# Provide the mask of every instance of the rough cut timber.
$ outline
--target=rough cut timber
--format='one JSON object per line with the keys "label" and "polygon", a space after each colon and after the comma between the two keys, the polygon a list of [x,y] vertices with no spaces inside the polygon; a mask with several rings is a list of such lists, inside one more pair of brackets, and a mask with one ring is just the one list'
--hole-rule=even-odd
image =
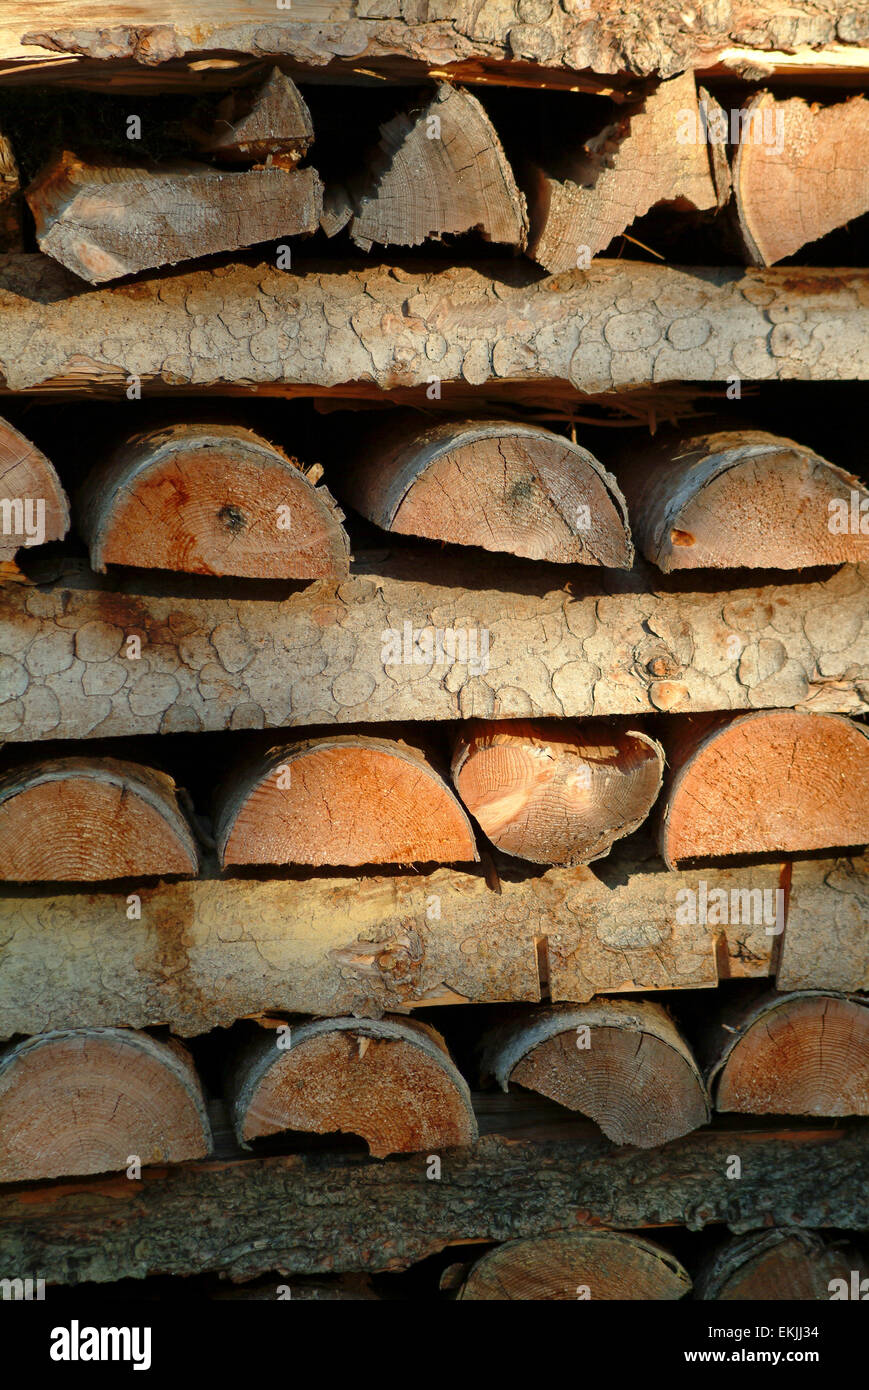
{"label": "rough cut timber", "polygon": [[631,568],[633,552],[624,501],[613,478],[589,451],[542,427],[495,420],[453,420],[431,424],[416,416],[393,427],[381,423],[359,455],[354,455],[346,470],[341,494],[360,512],[386,531],[414,535],[554,562]]}
{"label": "rough cut timber", "polygon": [[0,1056],[0,1182],[17,1182],[128,1169],[137,1159],[141,1166],[202,1158],[211,1151],[211,1138],[203,1094],[187,1052],[178,1042],[160,1043],[146,1034],[111,1028],[82,1028],[43,1034],[13,1045]]}
{"label": "rough cut timber", "polygon": [[[827,578],[720,587],[719,576],[665,577],[637,566],[633,571],[550,569],[543,575],[485,554],[441,556],[434,579],[431,555],[408,551],[392,556],[357,554],[356,573],[340,585],[320,580],[281,600],[196,595],[194,580],[167,585],[157,573],[113,575],[111,584],[65,564],[37,585],[11,584],[0,588],[0,730],[11,741],[131,734],[377,721],[565,717],[791,706],[858,713],[869,709],[869,575],[864,567],[843,567]],[[126,637],[141,637],[141,661],[129,659]]]}
{"label": "rough cut timber", "polygon": [[[64,538],[69,528],[69,506],[67,497],[53,466],[43,453],[5,419],[0,418],[0,562],[11,561],[18,549]],[[3,662],[2,644],[0,646],[0,667]]]}
{"label": "rough cut timber", "polygon": [[490,840],[505,852],[536,863],[571,865],[587,863],[608,854],[614,842],[637,829],[650,812],[663,783],[664,755],[660,744],[642,732],[616,729],[595,723],[541,725],[512,720],[501,722],[474,721],[460,730],[454,745],[451,772],[458,795]]}
{"label": "rough cut timber", "polygon": [[[687,72],[660,84],[641,104],[631,107],[576,152],[567,133],[567,153],[530,170],[528,189],[531,228],[528,253],[552,274],[587,267],[592,256],[605,249],[618,234],[657,204],[668,201],[678,209],[708,210],[717,207],[719,198],[713,178],[709,146],[693,137],[684,141],[679,138],[687,118],[699,125],[699,110],[693,73]],[[563,132],[559,145],[566,147]]]}
{"label": "rough cut timber", "polygon": [[0,879],[19,882],[102,881],[139,876],[197,873],[198,853],[192,833],[178,805],[173,780],[164,774],[127,761],[93,757],[67,757],[13,768],[0,777]]}
{"label": "rough cut timber", "polygon": [[869,492],[858,479],[792,440],[753,430],[719,432],[631,447],[613,465],[628,504],[634,537],[641,552],[664,572],[707,567],[789,569],[857,562],[869,558]]}
{"label": "rough cut timber", "polygon": [[665,862],[672,867],[683,862],[742,854],[797,854],[808,850],[869,844],[869,731],[862,725],[839,715],[770,710],[739,716],[707,716],[673,725],[664,740],[670,770],[659,826],[659,846]]}
{"label": "rough cut timber", "polygon": [[265,162],[271,157],[285,167],[291,167],[303,157],[314,140],[314,129],[306,103],[294,82],[275,66],[266,80],[256,88],[242,88],[228,94],[218,105],[211,130],[200,133],[196,141],[205,153],[230,162]]}
{"label": "rough cut timber", "polygon": [[19,172],[12,145],[6,136],[0,130],[0,252],[20,252],[23,248],[22,225],[22,203]]}
{"label": "rough cut timber", "polygon": [[691,1290],[691,1279],[680,1263],[665,1250],[634,1235],[605,1230],[561,1233],[509,1242],[491,1251],[475,1264],[457,1297],[462,1300],[486,1301],[679,1300]]}
{"label": "rough cut timber", "polygon": [[511,1084],[531,1090],[592,1118],[615,1144],[654,1148],[709,1122],[710,1108],[703,1079],[690,1049],[664,1009],[654,1003],[599,998],[580,1009],[565,1005],[527,1013],[496,1029],[485,1044],[482,1069],[506,1091]]}
{"label": "rough cut timber", "polygon": [[314,169],[289,170],[276,166],[229,173],[193,163],[168,164],[152,167],[123,165],[95,156],[90,162],[66,151],[42,170],[24,193],[35,220],[37,240],[42,251],[91,284],[98,284],[141,271],[316,231],[322,209],[322,185]]}
{"label": "rough cut timber", "polygon": [[849,992],[869,992],[869,952],[866,945],[869,928],[869,861],[864,858],[796,861],[792,866],[787,908],[787,923],[777,973],[777,989],[784,991],[816,988]]}
{"label": "rough cut timber", "polygon": [[[696,1279],[694,1295],[697,1299],[715,1301],[829,1301],[839,1290],[839,1297],[849,1297],[852,1281],[852,1271],[856,1271],[858,1282],[869,1273],[869,1267],[857,1251],[828,1243],[813,1232],[792,1227],[785,1227],[771,1231],[761,1231],[727,1241],[706,1264]],[[841,1293],[842,1281],[848,1293]]]}
{"label": "rough cut timber", "polygon": [[[386,1163],[353,1155],[298,1154],[172,1165],[143,1171],[141,1183],[124,1177],[83,1179],[68,1185],[11,1187],[0,1193],[0,1236],[6,1269],[63,1284],[218,1271],[227,1279],[247,1279],[278,1269],[301,1274],[402,1269],[454,1243],[509,1240],[603,1226],[634,1230],[645,1226],[686,1225],[693,1230],[724,1221],[737,1233],[756,1228],[759,1222],[865,1229],[869,1221],[869,1145],[863,1125],[800,1124],[793,1130],[731,1126],[723,1132],[699,1131],[654,1150],[617,1150],[592,1127],[570,1118],[550,1138],[536,1113],[522,1127],[514,1124],[444,1156],[441,1181],[431,1181],[428,1154],[396,1156]],[[740,1182],[727,1177],[734,1152],[744,1159]]]}
{"label": "rough cut timber", "polygon": [[527,209],[497,135],[482,105],[476,98],[443,82],[423,106],[401,113],[381,127],[379,148],[357,194],[352,192],[356,209],[349,228],[353,241],[366,251],[373,245],[417,246],[427,239],[478,231],[485,240],[524,249],[528,232]]}
{"label": "rough cut timber", "polygon": [[272,264],[220,266],[146,278],[131,286],[90,289],[45,256],[0,257],[0,376],[9,390],[127,391],[130,374],[165,389],[195,386],[198,391],[261,388],[275,394],[317,394],[332,388],[382,401],[383,389],[408,394],[420,405],[433,376],[457,398],[487,384],[505,391],[544,382],[546,400],[576,400],[575,392],[607,392],[663,382],[864,379],[869,377],[869,271],[857,269],[743,270],[737,267],[680,269],[639,262],[595,261],[588,271],[543,278],[524,262],[505,259],[472,267],[425,264],[413,269],[375,264],[335,269],[334,262],[307,262],[291,275]]}
{"label": "rough cut timber", "polygon": [[239,1142],[246,1145],[256,1138],[288,1130],[356,1134],[365,1140],[372,1156],[438,1150],[473,1143],[477,1138],[477,1125],[468,1086],[450,1059],[444,1040],[435,1030],[414,1020],[360,1020],[335,1018],[294,1025],[288,1030],[269,1031],[237,1060],[229,1087],[231,1118]]}
{"label": "rough cut timber", "polygon": [[864,999],[814,991],[800,991],[786,995],[768,994],[722,1020],[728,1031],[719,1025],[712,1035],[712,1047],[719,1050],[709,1071],[709,1084],[716,1110],[755,1114],[841,1116],[869,1114],[869,1007]]}
{"label": "rough cut timber", "polygon": [[756,265],[771,265],[797,253],[803,247],[869,211],[869,179],[865,170],[869,143],[869,102],[861,95],[833,105],[810,104],[798,97],[779,101],[767,91],[755,96],[739,114],[740,136],[734,160],[733,185],[739,226],[749,260]]}
{"label": "rough cut timber", "polygon": [[343,517],[326,488],[313,486],[299,465],[278,448],[248,429],[218,423],[177,425],[137,435],[91,473],[79,500],[78,529],[89,544],[92,569],[103,572],[109,564],[257,578],[345,578],[349,571],[349,541],[343,527]]}
{"label": "rough cut timber", "polygon": [[221,866],[251,864],[355,865],[389,863],[469,862],[479,858],[470,823],[461,805],[423,751],[402,742],[356,734],[314,740],[273,749],[262,758],[249,759],[219,792],[215,816],[215,835]]}

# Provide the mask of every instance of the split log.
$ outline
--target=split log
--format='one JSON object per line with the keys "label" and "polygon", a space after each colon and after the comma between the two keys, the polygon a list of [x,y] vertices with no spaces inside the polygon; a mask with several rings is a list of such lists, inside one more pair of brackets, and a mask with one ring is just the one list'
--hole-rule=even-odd
{"label": "split log", "polygon": [[592,1118],[612,1142],[644,1148],[656,1147],[708,1123],[711,1113],[702,1077],[690,1049],[664,1009],[647,1001],[596,999],[582,1009],[567,1005],[538,1010],[495,1028],[484,1046],[482,1074],[493,1077],[505,1092],[511,1084],[525,1087]]}
{"label": "split log", "polygon": [[250,430],[222,424],[182,424],[137,435],[91,473],[80,498],[78,527],[89,544],[92,569],[103,572],[109,564],[260,578],[344,578],[349,572],[349,542],[342,525],[343,517],[326,488],[315,487],[295,461]]}
{"label": "split log", "polygon": [[0,131],[0,252],[20,252],[23,248],[22,223],[22,201],[19,172],[12,145],[6,136]]}
{"label": "split log", "polygon": [[381,427],[346,472],[342,494],[362,514],[388,532],[420,536],[553,562],[631,568],[633,553],[624,501],[613,478],[589,451],[548,429],[502,421],[456,420],[426,425],[416,416],[392,429]]}
{"label": "split log", "polygon": [[630,109],[583,146],[581,154],[572,151],[531,171],[529,193],[531,229],[528,253],[549,272],[558,273],[588,266],[590,258],[606,248],[618,234],[658,203],[669,202],[678,208],[713,209],[720,201],[713,178],[708,144],[697,136],[701,122],[694,76],[688,72],[660,83],[642,103]]}
{"label": "split log", "polygon": [[97,757],[69,757],[17,767],[0,777],[0,879],[19,882],[98,881],[144,876],[196,874],[198,867],[198,853],[192,832],[177,803],[174,781],[166,775],[130,762]]}
{"label": "split log", "polygon": [[276,166],[230,173],[188,162],[149,167],[118,164],[104,157],[86,161],[66,151],[42,170],[24,193],[35,219],[37,239],[41,250],[93,285],[156,267],[317,231],[322,207],[322,186],[314,169],[289,170]]}
{"label": "split log", "polygon": [[769,994],[724,1016],[712,1036],[711,1048],[714,1059],[709,1071],[709,1086],[717,1111],[759,1114],[832,1116],[869,1115],[869,1007],[864,999],[816,991],[800,991],[787,995]]}
{"label": "split log", "polygon": [[664,764],[663,748],[643,732],[614,730],[596,723],[540,725],[522,721],[474,722],[461,729],[453,748],[452,779],[462,801],[488,837],[500,850],[537,863],[572,865],[591,862],[608,854],[614,842],[637,829],[649,814],[661,788]]}
{"label": "split log", "polygon": [[462,806],[423,752],[402,742],[357,734],[316,739],[273,749],[262,759],[248,761],[219,793],[215,818],[215,835],[221,866],[249,864],[353,865],[391,863],[468,862],[479,858],[471,826]]}
{"label": "split log", "polygon": [[869,492],[857,478],[793,441],[758,431],[724,431],[629,449],[613,466],[625,496],[638,549],[664,572],[708,567],[786,569],[859,562],[869,558]]}
{"label": "split log", "polygon": [[16,1182],[129,1169],[131,1164],[176,1163],[208,1155],[212,1145],[203,1094],[187,1051],[177,1042],[159,1042],[148,1035],[108,1027],[49,1032],[19,1043],[0,1054],[0,1182]]}
{"label": "split log", "polygon": [[288,1130],[356,1134],[365,1140],[372,1156],[435,1150],[470,1144],[477,1139],[477,1126],[468,1086],[452,1062],[442,1036],[422,1023],[385,1017],[379,1020],[336,1018],[294,1025],[288,1030],[270,1031],[239,1057],[228,1084],[232,1121],[239,1143],[246,1145],[254,1139]]}
{"label": "split log", "polygon": [[547,1235],[501,1244],[475,1264],[457,1297],[474,1301],[679,1300],[691,1290],[691,1278],[679,1262],[667,1251],[632,1234],[606,1230],[595,1230]]}
{"label": "split log", "polygon": [[740,138],[734,159],[733,182],[738,221],[747,254],[754,265],[769,266],[797,253],[801,248],[869,211],[869,181],[866,176],[866,153],[869,146],[869,102],[861,95],[833,105],[810,104],[798,97],[778,101],[770,92],[755,95],[740,113]]}
{"label": "split log", "polygon": [[64,490],[53,466],[47,457],[6,420],[0,417],[0,563],[11,560],[20,548],[62,539],[69,529],[69,504]]}
{"label": "split log", "polygon": [[211,130],[193,134],[197,144],[209,155],[232,162],[263,162],[273,158],[285,168],[291,168],[304,156],[315,137],[309,110],[295,83],[277,67],[273,67],[269,76],[259,87],[239,89],[227,95],[218,105]]}
{"label": "split log", "polygon": [[850,1292],[853,1270],[859,1283],[869,1272],[869,1267],[858,1253],[827,1242],[814,1232],[792,1227],[785,1227],[770,1231],[761,1231],[727,1241],[703,1267],[695,1283],[694,1298],[708,1301],[830,1301],[843,1281]]}
{"label": "split log", "polygon": [[770,710],[737,716],[706,716],[683,722],[664,740],[670,773],[663,801],[658,833],[661,855],[670,867],[688,861],[744,854],[792,854],[820,848],[865,845],[869,840],[869,730],[839,714],[804,714],[789,710]]}
{"label": "split log", "polygon": [[866,948],[869,913],[869,859],[857,857],[828,860],[802,860],[791,865],[785,932],[776,977],[776,987],[780,990],[821,989],[848,992],[869,992],[869,953]]}
{"label": "split log", "polygon": [[524,249],[528,228],[525,202],[492,124],[480,102],[469,93],[440,82],[433,96],[422,106],[396,116],[381,127],[380,145],[357,201],[349,232],[357,245],[368,251],[373,244],[415,246],[427,239],[476,231],[486,240]]}

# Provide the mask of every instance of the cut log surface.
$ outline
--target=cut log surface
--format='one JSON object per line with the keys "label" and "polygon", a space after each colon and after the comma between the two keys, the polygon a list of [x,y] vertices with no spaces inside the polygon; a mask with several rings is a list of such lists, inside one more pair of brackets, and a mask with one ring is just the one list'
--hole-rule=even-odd
{"label": "cut log surface", "polygon": [[291,1027],[289,1035],[275,1031],[258,1040],[237,1062],[230,1084],[232,1122],[240,1143],[286,1130],[355,1134],[364,1139],[375,1158],[394,1153],[438,1150],[473,1143],[478,1135],[469,1087],[453,1064],[441,1035],[419,1022],[384,1018],[379,1020],[327,1019]]}
{"label": "cut log surface", "polygon": [[725,1041],[709,1072],[710,1090],[718,1111],[760,1114],[832,1116],[869,1115],[869,1007],[863,999],[815,991],[802,991],[786,995],[766,995],[730,1018],[727,1033],[719,1026],[712,1039]]}
{"label": "cut log surface", "polygon": [[216,253],[236,250],[279,238],[312,233],[317,229],[322,209],[322,186],[314,169],[294,170],[274,167],[228,173],[192,163],[168,164],[152,168],[122,165],[103,158],[86,161],[66,151],[43,169],[24,194],[35,219],[37,240],[42,251],[91,284],[98,284],[134,273]]}
{"label": "cut log surface", "polygon": [[16,1182],[126,1169],[137,1158],[142,1166],[205,1157],[211,1150],[211,1141],[203,1094],[188,1054],[180,1044],[159,1042],[145,1034],[110,1027],[49,1032],[17,1044],[0,1055],[0,1182]]}
{"label": "cut log surface", "polygon": [[[657,204],[664,202],[700,210],[715,209],[719,200],[712,172],[708,145],[693,134],[701,126],[694,76],[689,72],[661,83],[645,100],[585,144],[581,153],[568,153],[562,160],[532,171],[530,255],[550,273],[588,267],[588,258],[605,249],[619,233]],[[679,139],[690,116],[690,139]]]}
{"label": "cut log surface", "polygon": [[308,741],[271,750],[266,757],[246,765],[228,782],[219,796],[215,821],[216,838],[221,866],[244,864],[356,865],[386,863],[470,862],[479,858],[468,817],[448,786],[422,751],[401,742],[357,734]]}
{"label": "cut log surface", "polygon": [[720,1248],[701,1271],[695,1285],[694,1298],[708,1301],[829,1301],[835,1290],[832,1280],[843,1281],[849,1292],[852,1284],[852,1271],[856,1271],[858,1281],[869,1275],[869,1267],[857,1251],[830,1244],[813,1232],[785,1226],[772,1231],[763,1231],[730,1240]]}
{"label": "cut log surface", "polygon": [[789,854],[827,847],[861,846],[869,843],[869,732],[864,726],[841,715],[800,713],[790,710],[771,710],[737,716],[706,716],[681,723],[665,741],[670,772],[659,827],[659,847],[667,865],[741,854]]}
{"label": "cut log surface", "polygon": [[373,244],[415,246],[428,239],[477,230],[487,241],[525,248],[528,226],[525,203],[496,133],[481,103],[468,93],[441,82],[432,98],[421,107],[398,115],[381,127],[381,142],[349,229],[355,243],[367,251]]}
{"label": "cut log surface", "polygon": [[706,567],[788,569],[856,562],[869,558],[869,492],[857,478],[795,442],[760,431],[722,431],[630,450],[613,466],[627,501],[633,530],[639,550],[665,572]]}
{"label": "cut log surface", "polygon": [[259,578],[344,578],[349,572],[349,545],[342,514],[325,488],[314,486],[295,462],[254,432],[227,424],[177,425],[135,436],[89,476],[80,501],[78,526],[89,544],[92,569],[103,572],[108,564]]}
{"label": "cut log surface", "polygon": [[534,1011],[495,1029],[485,1045],[482,1067],[506,1092],[511,1084],[525,1087],[592,1118],[612,1142],[652,1149],[709,1122],[710,1110],[703,1079],[689,1048],[664,1009],[650,1002],[597,999],[581,1009],[566,1005]]}
{"label": "cut log surface", "polygon": [[[0,418],[0,562],[10,561],[19,549],[63,538],[69,529],[69,506],[67,497],[53,466],[43,453],[5,419]],[[0,646],[0,667],[5,654]]]}
{"label": "cut log surface", "polygon": [[198,142],[205,152],[228,161],[265,161],[270,157],[278,157],[282,165],[295,163],[306,153],[314,138],[314,130],[307,106],[295,83],[275,66],[269,76],[257,89],[246,88],[228,94],[218,105],[213,128]]}
{"label": "cut log surface", "polygon": [[530,724],[523,721],[474,722],[460,730],[454,749],[451,774],[460,798],[488,837],[501,850],[532,862],[565,865],[585,864],[608,854],[614,842],[638,828],[649,814],[661,788],[664,760],[662,746],[642,732],[617,730],[591,721],[581,724]]}
{"label": "cut log surface", "polygon": [[192,832],[178,805],[172,779],[149,768],[113,758],[69,757],[14,768],[0,778],[0,879],[15,881],[99,881],[144,876],[196,874],[198,867],[198,853]]}
{"label": "cut log surface", "polygon": [[869,211],[869,178],[866,171],[869,146],[869,102],[861,95],[833,105],[818,105],[796,97],[780,100],[766,92],[754,96],[740,115],[740,138],[734,161],[733,183],[739,224],[748,256],[755,265],[768,266],[797,253],[801,248]]}
{"label": "cut log surface", "polygon": [[506,1243],[489,1252],[473,1267],[457,1298],[477,1301],[680,1300],[690,1291],[692,1281],[683,1266],[667,1251],[632,1234],[610,1231],[583,1231],[542,1236]]}
{"label": "cut log surface", "polygon": [[503,421],[448,421],[421,427],[418,418],[380,431],[347,470],[342,492],[354,507],[384,530],[508,552],[538,560],[629,568],[634,558],[624,501],[613,478],[589,451],[546,429]]}
{"label": "cut log surface", "polygon": [[23,248],[22,221],[22,201],[19,172],[12,145],[6,136],[0,130],[0,252],[20,252]]}

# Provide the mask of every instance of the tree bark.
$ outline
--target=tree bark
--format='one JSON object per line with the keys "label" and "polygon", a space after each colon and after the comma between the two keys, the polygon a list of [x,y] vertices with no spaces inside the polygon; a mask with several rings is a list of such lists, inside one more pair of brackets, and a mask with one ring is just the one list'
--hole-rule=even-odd
{"label": "tree bark", "polygon": [[515,1241],[496,1247],[474,1265],[458,1296],[460,1300],[487,1301],[574,1301],[578,1299],[609,1300],[679,1300],[691,1290],[691,1279],[681,1264],[665,1250],[634,1235],[607,1231],[587,1231],[555,1234]]}
{"label": "tree bark", "polygon": [[47,457],[6,420],[0,417],[0,529],[0,562],[11,561],[20,548],[62,539],[69,529],[69,505],[67,497],[53,466]]}
{"label": "tree bark", "polygon": [[864,858],[796,861],[792,866],[788,898],[787,923],[777,975],[777,986],[782,992],[816,988],[851,992],[869,991],[869,953],[866,948],[866,924],[869,919],[869,861]]}

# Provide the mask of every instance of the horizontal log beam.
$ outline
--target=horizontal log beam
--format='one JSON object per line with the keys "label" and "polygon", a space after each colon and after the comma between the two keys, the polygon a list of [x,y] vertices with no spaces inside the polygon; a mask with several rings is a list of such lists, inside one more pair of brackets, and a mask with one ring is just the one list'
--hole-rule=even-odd
{"label": "horizontal log beam", "polygon": [[[541,1139],[541,1111],[525,1106],[525,1125],[508,1123],[514,1104],[503,1108],[503,1123],[471,1148],[443,1153],[440,1181],[432,1181],[426,1154],[395,1157],[387,1163],[343,1154],[299,1154],[204,1162],[143,1170],[141,1181],[100,1177],[43,1186],[22,1183],[0,1190],[0,1244],[6,1269],[53,1283],[102,1282],[160,1274],[184,1275],[217,1272],[232,1280],[249,1279],[277,1268],[286,1273],[398,1270],[456,1243],[506,1240],[590,1225],[626,1229],[680,1225],[694,1230],[725,1221],[737,1233],[768,1224],[861,1229],[869,1222],[869,1128],[863,1123],[776,1129],[732,1125],[696,1132],[655,1150],[618,1149],[582,1121],[561,1121]],[[743,1162],[740,1182],[729,1179],[734,1154]]]}
{"label": "horizontal log beam", "polygon": [[[620,856],[596,868],[552,869],[536,877],[503,878],[496,894],[481,873],[441,868],[428,875],[206,880],[124,886],[113,892],[6,890],[0,897],[0,1038],[75,1026],[166,1026],[187,1037],[264,1012],[377,1015],[445,1004],[551,1000],[584,1003],[595,995],[682,988],[714,988],[721,979],[771,977],[781,952],[781,933],[767,930],[782,902],[785,960],[802,987],[858,990],[867,984],[865,942],[869,911],[869,868],[865,859],[808,860],[796,866],[790,907],[785,865],[668,874],[657,860],[638,862]],[[729,910],[740,890],[754,891],[756,899]],[[727,902],[729,922],[721,921],[717,903]]]}
{"label": "horizontal log beam", "polygon": [[379,266],[307,262],[300,251],[291,274],[267,263],[159,273],[116,287],[91,288],[42,255],[0,256],[0,375],[6,390],[126,391],[133,375],[145,390],[277,388],[286,395],[333,391],[379,398],[381,391],[399,390],[423,404],[434,379],[449,403],[452,389],[544,381],[589,394],[674,382],[867,379],[869,369],[869,270],[678,268],[636,262],[594,261],[590,269],[547,278],[527,263],[504,261],[474,266]]}
{"label": "horizontal log beam", "polygon": [[[586,716],[785,707],[856,714],[869,710],[869,572],[845,565],[829,577],[717,589],[715,575],[662,576],[643,567],[578,576],[576,566],[538,573],[496,557],[438,555],[438,583],[431,583],[432,551],[409,549],[393,555],[358,556],[357,572],[347,582],[317,581],[284,599],[190,596],[215,591],[189,580],[150,576],[108,581],[70,567],[52,583],[7,583],[0,593],[0,735],[14,742],[152,733],[402,720]],[[127,638],[141,637],[140,657]]]}

